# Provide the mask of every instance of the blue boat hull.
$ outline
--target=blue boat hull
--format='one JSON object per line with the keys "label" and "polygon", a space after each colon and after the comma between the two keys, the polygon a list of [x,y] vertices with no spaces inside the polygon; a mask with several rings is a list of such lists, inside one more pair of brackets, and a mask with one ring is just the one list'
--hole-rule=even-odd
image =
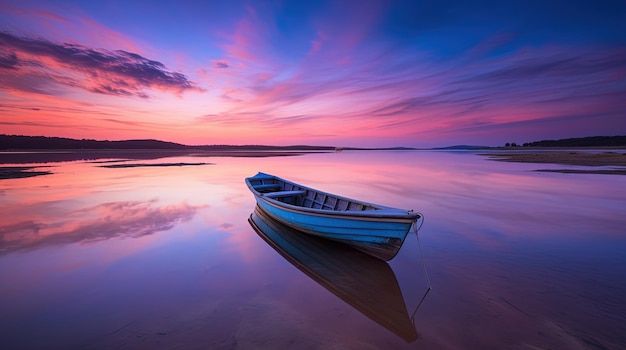
{"label": "blue boat hull", "polygon": [[259,208],[274,219],[288,226],[305,233],[344,243],[371,255],[383,260],[390,260],[397,254],[413,224],[419,229],[423,221],[422,215],[415,212],[373,204],[331,194],[288,181],[269,174],[260,173],[245,180],[247,185],[254,195]]}
{"label": "blue boat hull", "polygon": [[378,218],[374,220],[364,217],[330,214],[305,213],[287,209],[262,198],[257,197],[258,206],[276,220],[286,225],[303,232],[348,244],[360,250],[386,261],[392,259],[396,255],[403,243],[412,225],[414,220],[393,218],[385,220]]}

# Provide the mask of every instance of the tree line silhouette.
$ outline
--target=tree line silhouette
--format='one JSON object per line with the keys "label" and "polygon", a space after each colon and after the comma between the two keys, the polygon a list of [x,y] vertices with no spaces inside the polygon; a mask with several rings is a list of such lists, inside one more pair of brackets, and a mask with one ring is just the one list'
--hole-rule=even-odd
{"label": "tree line silhouette", "polygon": [[615,147],[626,146],[626,136],[591,136],[593,137],[571,138],[555,140],[545,140],[526,143],[519,145],[514,142],[505,144],[505,147],[579,147]]}
{"label": "tree line silhouette", "polygon": [[60,149],[77,150],[81,149],[92,150],[131,150],[135,149],[154,150],[214,150],[218,151],[237,150],[315,150],[333,151],[336,147],[326,146],[308,146],[304,145],[284,146],[248,145],[201,145],[193,146],[151,139],[114,141],[104,140],[82,139],[75,139],[58,137],[36,136],[8,135],[0,134],[0,150],[45,150]]}

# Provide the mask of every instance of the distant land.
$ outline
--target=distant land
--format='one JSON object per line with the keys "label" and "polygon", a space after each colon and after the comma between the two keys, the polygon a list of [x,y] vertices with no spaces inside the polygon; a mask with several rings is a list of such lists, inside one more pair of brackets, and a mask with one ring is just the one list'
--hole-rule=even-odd
{"label": "distant land", "polygon": [[245,150],[261,151],[266,150],[330,151],[336,150],[334,146],[309,146],[305,145],[283,146],[247,145],[207,145],[193,146],[151,139],[114,141],[85,139],[76,139],[56,137],[8,135],[0,134],[0,150],[76,150],[80,149],[89,150],[198,150],[228,151]]}
{"label": "distant land", "polygon": [[522,147],[615,147],[626,146],[626,136],[594,136],[590,137],[561,139],[557,140],[545,140],[527,143],[523,144]]}
{"label": "distant land", "polygon": [[[323,152],[347,150],[418,150],[418,148],[404,147],[372,148],[297,145],[285,146],[251,145],[188,145],[151,139],[112,141],[106,140],[76,139],[57,137],[12,135],[0,134],[0,150],[6,151],[11,150],[164,150],[173,150],[238,151],[316,151]],[[591,137],[562,139],[556,140],[545,140],[526,143],[519,145],[514,143],[505,145],[508,148],[529,148],[574,147],[582,148],[587,147],[626,147],[626,136],[593,136]],[[470,150],[495,148],[486,146],[456,145],[447,147],[431,148],[437,150]]]}
{"label": "distant land", "polygon": [[[626,136],[592,136],[590,137],[561,139],[555,140],[545,140],[530,142],[522,144],[508,143],[503,148],[570,148],[613,147],[626,147]],[[502,148],[502,146],[498,147],[464,145],[456,145],[447,147],[433,148],[436,150],[472,150],[487,149]]]}
{"label": "distant land", "polygon": [[183,150],[224,151],[303,151],[319,151],[323,152],[330,151],[353,150],[416,150],[416,148],[402,147],[372,148],[296,145],[284,146],[258,145],[187,145],[176,143],[151,139],[112,141],[106,140],[76,139],[56,137],[10,135],[0,134],[0,150],[120,150]]}
{"label": "distant land", "polygon": [[481,146],[463,145],[457,145],[453,146],[433,148],[435,150],[466,150],[481,149],[485,149],[490,147],[486,146]]}

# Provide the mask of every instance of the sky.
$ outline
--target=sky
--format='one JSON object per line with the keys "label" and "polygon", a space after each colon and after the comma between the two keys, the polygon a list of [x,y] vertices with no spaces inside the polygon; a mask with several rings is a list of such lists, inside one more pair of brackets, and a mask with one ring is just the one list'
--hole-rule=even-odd
{"label": "sky", "polygon": [[51,136],[105,140],[156,139],[194,145],[226,144],[313,145],[368,147],[436,147],[465,144],[493,146],[572,137],[626,135],[626,1],[504,1],[412,0],[352,1],[334,0],[270,1],[209,0],[195,1],[0,1],[0,134]]}

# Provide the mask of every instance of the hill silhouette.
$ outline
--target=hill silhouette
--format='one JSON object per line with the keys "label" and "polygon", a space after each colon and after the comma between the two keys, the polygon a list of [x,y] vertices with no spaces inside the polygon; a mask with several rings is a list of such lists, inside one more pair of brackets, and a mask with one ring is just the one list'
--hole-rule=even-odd
{"label": "hill silhouette", "polygon": [[163,149],[184,149],[189,147],[184,145],[175,143],[149,139],[143,140],[105,141],[101,141],[89,139],[74,139],[57,137],[35,136],[5,135],[0,135],[0,149],[154,149],[158,150]]}
{"label": "hill silhouette", "polygon": [[[338,148],[334,146],[311,146],[303,145],[281,146],[255,145],[188,145],[152,139],[126,140],[117,141],[84,139],[76,139],[57,137],[12,135],[0,134],[0,150],[126,150],[184,150],[237,151],[251,150],[258,151],[274,151],[278,150],[291,151],[322,151],[345,150],[416,150],[415,148],[401,147],[377,148],[358,148],[352,147]],[[626,136],[593,136],[591,137],[536,141],[522,144],[525,147],[621,147],[626,146]],[[460,145],[435,149],[469,149],[486,148],[482,146],[473,146]]]}
{"label": "hill silhouette", "polygon": [[527,147],[613,147],[626,146],[626,136],[594,136],[590,137],[561,139],[557,140],[545,140],[526,143],[522,146]]}
{"label": "hill silhouette", "polygon": [[205,150],[222,151],[245,150],[256,150],[260,151],[265,150],[269,151],[274,150],[317,150],[330,151],[335,149],[335,147],[329,146],[308,146],[304,145],[284,146],[244,145],[207,145],[193,146],[151,139],[114,141],[104,140],[62,138],[58,137],[36,136],[6,135],[0,135],[0,150],[61,150],[65,149],[70,150],[84,149],[89,150],[136,150],[140,149],[153,150]]}

